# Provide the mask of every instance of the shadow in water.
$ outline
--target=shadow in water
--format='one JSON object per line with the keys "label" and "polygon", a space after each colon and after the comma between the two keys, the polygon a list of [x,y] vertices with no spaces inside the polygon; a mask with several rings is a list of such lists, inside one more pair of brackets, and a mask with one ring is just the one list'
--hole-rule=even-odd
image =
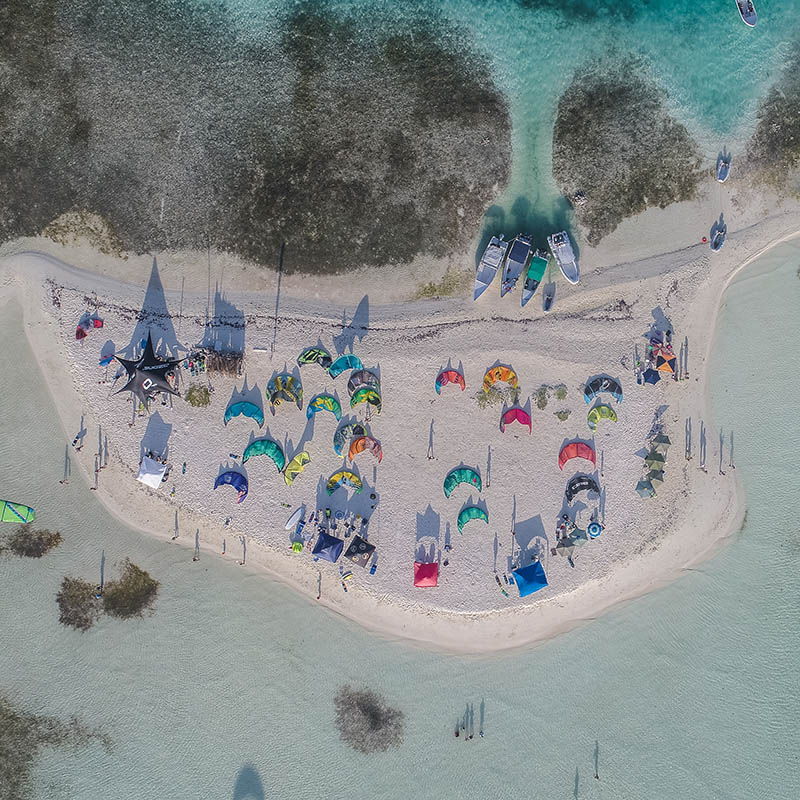
{"label": "shadow in water", "polygon": [[264,800],[265,796],[262,782],[258,773],[252,765],[247,764],[241,768],[236,778],[233,793],[233,800]]}

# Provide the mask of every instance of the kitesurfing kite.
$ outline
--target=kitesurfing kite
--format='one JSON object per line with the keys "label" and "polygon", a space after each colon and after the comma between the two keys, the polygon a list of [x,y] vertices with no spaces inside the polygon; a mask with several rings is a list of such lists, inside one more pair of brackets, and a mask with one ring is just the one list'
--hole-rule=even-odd
{"label": "kitesurfing kite", "polygon": [[501,417],[500,428],[501,432],[505,432],[506,425],[512,422],[516,421],[529,427],[529,434],[532,430],[532,423],[530,415],[525,410],[520,407],[514,407],[507,410]]}
{"label": "kitesurfing kite", "polygon": [[338,422],[341,418],[341,406],[338,400],[330,394],[319,394],[310,401],[307,407],[307,418],[309,419],[319,411],[326,410],[333,414]]}
{"label": "kitesurfing kite", "polygon": [[363,387],[368,387],[380,391],[380,381],[377,375],[365,369],[359,369],[352,373],[348,381],[348,392],[351,396],[358,390]]}
{"label": "kitesurfing kite", "polygon": [[584,391],[584,398],[586,403],[589,404],[594,400],[597,395],[604,392],[609,393],[616,399],[619,404],[623,399],[622,387],[618,381],[607,376],[600,376],[593,379],[586,384]]}
{"label": "kitesurfing kite", "polygon": [[587,421],[590,428],[594,431],[596,428],[599,421],[607,419],[616,422],[617,420],[617,414],[611,407],[605,404],[600,404],[590,409],[587,415]]}
{"label": "kitesurfing kite", "polygon": [[294,481],[297,477],[304,469],[307,464],[311,461],[308,451],[301,451],[287,464],[284,473],[284,479],[287,486],[292,486]]}
{"label": "kitesurfing kite", "polygon": [[349,423],[339,427],[334,435],[333,444],[335,453],[340,457],[344,457],[342,450],[345,444],[353,437],[368,435],[367,428],[360,423]]}
{"label": "kitesurfing kite", "polygon": [[463,508],[460,512],[457,519],[457,526],[460,533],[462,533],[464,525],[471,520],[481,519],[488,524],[489,520],[487,511],[475,505],[470,505]]}
{"label": "kitesurfing kite", "polygon": [[574,458],[582,458],[588,460],[596,467],[596,455],[592,446],[584,442],[578,441],[568,443],[561,449],[558,459],[559,468],[563,470],[565,464],[570,460]]}
{"label": "kitesurfing kite", "polygon": [[360,478],[354,473],[350,471],[342,470],[333,474],[326,483],[326,492],[330,495],[339,488],[343,486],[349,487],[354,489],[356,493],[360,493],[363,487]]}
{"label": "kitesurfing kite", "polygon": [[247,496],[249,483],[246,476],[239,472],[231,470],[224,472],[217,477],[214,486],[215,489],[223,485],[231,485],[237,492],[237,504],[242,503]]}
{"label": "kitesurfing kite", "polygon": [[8,522],[20,524],[28,523],[34,520],[35,516],[34,509],[23,504],[17,503],[10,501],[0,500],[0,522]]}
{"label": "kitesurfing kite", "polygon": [[382,461],[382,448],[379,441],[370,436],[362,436],[352,440],[349,449],[349,457],[352,461],[356,455],[365,451],[370,453],[377,459],[379,463]]}
{"label": "kitesurfing kite", "polygon": [[435,387],[437,394],[441,394],[441,388],[446,385],[451,384],[459,384],[463,392],[466,387],[464,376],[458,371],[454,369],[445,369],[440,372],[437,377],[435,383]]}
{"label": "kitesurfing kite", "polygon": [[460,467],[452,470],[445,478],[443,487],[446,498],[449,498],[454,490],[459,484],[466,483],[474,487],[479,491],[482,491],[482,482],[480,476],[477,471],[469,467]]}
{"label": "kitesurfing kite", "polygon": [[285,456],[280,444],[268,438],[261,438],[253,441],[245,448],[242,458],[242,463],[245,463],[252,457],[260,455],[267,455],[274,463],[279,472],[283,471],[285,464]]}
{"label": "kitesurfing kite", "polygon": [[275,413],[275,408],[284,400],[291,402],[296,402],[298,408],[302,407],[303,388],[301,382],[293,377],[290,373],[280,373],[270,380],[267,387],[267,393],[273,414]]}
{"label": "kitesurfing kite", "polygon": [[259,427],[262,427],[264,423],[264,415],[262,410],[254,403],[247,401],[241,401],[230,404],[224,413],[224,424],[227,425],[230,420],[237,416],[241,415],[252,418],[258,423]]}
{"label": "kitesurfing kite", "polygon": [[352,354],[347,354],[339,357],[332,363],[328,369],[330,376],[334,378],[346,370],[359,370],[363,368],[361,360],[356,356]]}
{"label": "kitesurfing kite", "polygon": [[483,385],[483,390],[488,393],[495,383],[502,382],[507,384],[513,389],[517,389],[519,384],[517,374],[509,367],[500,365],[489,369],[484,376]]}
{"label": "kitesurfing kite", "polygon": [[299,366],[303,366],[313,364],[319,364],[322,368],[327,370],[331,366],[332,360],[330,354],[326,349],[319,347],[309,347],[304,349],[298,357],[297,362]]}
{"label": "kitesurfing kite", "polygon": [[599,494],[600,490],[595,480],[588,476],[582,475],[576,475],[569,480],[566,487],[565,494],[568,503],[571,503],[580,491],[590,491]]}
{"label": "kitesurfing kite", "polygon": [[367,402],[375,407],[378,413],[380,413],[382,404],[380,393],[369,387],[362,387],[353,395],[350,402],[351,408],[362,402]]}

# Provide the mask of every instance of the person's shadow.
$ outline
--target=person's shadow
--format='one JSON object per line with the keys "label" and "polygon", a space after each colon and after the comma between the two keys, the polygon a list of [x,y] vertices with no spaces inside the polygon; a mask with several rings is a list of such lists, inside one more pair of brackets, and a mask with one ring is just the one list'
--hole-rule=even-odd
{"label": "person's shadow", "polygon": [[233,793],[233,800],[264,800],[265,796],[263,786],[259,774],[253,766],[248,764],[242,767],[237,775]]}

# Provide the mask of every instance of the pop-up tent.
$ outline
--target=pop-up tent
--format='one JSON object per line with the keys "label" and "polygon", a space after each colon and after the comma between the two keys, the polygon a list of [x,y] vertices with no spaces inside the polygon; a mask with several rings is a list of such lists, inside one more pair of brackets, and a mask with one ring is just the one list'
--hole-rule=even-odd
{"label": "pop-up tent", "polygon": [[319,534],[317,541],[312,551],[313,554],[324,560],[334,563],[338,560],[342,552],[344,543],[342,539],[330,535],[323,532]]}
{"label": "pop-up tent", "polygon": [[371,544],[359,536],[355,536],[352,540],[350,545],[345,553],[345,558],[355,564],[363,568],[367,565],[375,550],[375,546]]}
{"label": "pop-up tent", "polygon": [[524,597],[534,593],[548,585],[545,573],[541,563],[537,561],[527,566],[514,570],[513,573],[516,584],[519,590],[520,597]]}
{"label": "pop-up tent", "polygon": [[162,483],[162,479],[167,469],[166,465],[159,462],[145,455],[140,464],[137,480],[154,489],[158,489]]}
{"label": "pop-up tent", "polygon": [[436,587],[438,583],[439,566],[438,562],[425,563],[414,561],[414,586],[419,588],[432,587]]}

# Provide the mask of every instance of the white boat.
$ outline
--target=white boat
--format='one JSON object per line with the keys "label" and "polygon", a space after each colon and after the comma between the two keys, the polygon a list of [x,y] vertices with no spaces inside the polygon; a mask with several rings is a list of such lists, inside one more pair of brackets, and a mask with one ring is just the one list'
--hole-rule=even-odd
{"label": "white boat", "polygon": [[577,284],[579,280],[579,267],[568,234],[564,231],[548,236],[548,244],[553,255],[567,281],[573,284]]}
{"label": "white boat", "polygon": [[531,252],[531,238],[520,234],[513,241],[509,250],[503,275],[500,294],[501,297],[513,289],[516,283],[526,266]]}
{"label": "white boat", "polygon": [[504,259],[509,245],[502,236],[498,237],[492,237],[485,250],[477,269],[476,277],[474,287],[474,299],[477,300],[480,295],[485,291],[494,279],[496,274]]}
{"label": "white boat", "polygon": [[752,0],[736,0],[737,6],[738,9],[743,22],[750,27],[755,27],[757,23],[757,13]]}
{"label": "white boat", "polygon": [[549,256],[544,252],[537,249],[534,253],[527,271],[522,291],[521,304],[524,307],[534,294],[542,279],[548,264]]}
{"label": "white boat", "polygon": [[723,183],[726,181],[730,173],[731,161],[730,155],[722,155],[718,160],[716,178],[718,182]]}

